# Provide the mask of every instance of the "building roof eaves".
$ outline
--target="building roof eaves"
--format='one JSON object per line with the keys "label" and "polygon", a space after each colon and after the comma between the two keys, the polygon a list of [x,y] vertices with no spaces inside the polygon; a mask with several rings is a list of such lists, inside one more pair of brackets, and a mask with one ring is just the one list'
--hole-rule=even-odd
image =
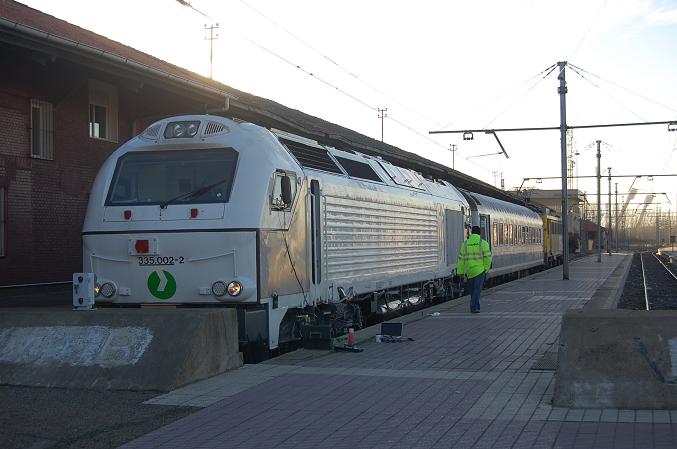
{"label": "building roof eaves", "polygon": [[81,52],[89,56],[105,59],[106,61],[126,66],[132,69],[152,74],[161,78],[177,82],[207,93],[236,100],[237,96],[223,89],[205,84],[195,80],[162,69],[126,56],[121,55],[114,52],[96,47],[89,44],[64,37],[18,22],[0,16],[0,28],[2,28],[13,31],[18,34],[27,36],[50,43],[55,46],[65,48],[77,52]]}

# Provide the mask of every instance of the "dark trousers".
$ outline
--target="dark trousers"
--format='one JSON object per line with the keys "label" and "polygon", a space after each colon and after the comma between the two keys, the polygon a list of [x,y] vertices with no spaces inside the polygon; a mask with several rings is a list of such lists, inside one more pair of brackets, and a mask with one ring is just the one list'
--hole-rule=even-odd
{"label": "dark trousers", "polygon": [[471,311],[475,310],[480,311],[480,300],[481,290],[483,286],[486,274],[485,271],[479,275],[475,277],[468,279],[466,283],[466,292],[471,295],[470,306]]}

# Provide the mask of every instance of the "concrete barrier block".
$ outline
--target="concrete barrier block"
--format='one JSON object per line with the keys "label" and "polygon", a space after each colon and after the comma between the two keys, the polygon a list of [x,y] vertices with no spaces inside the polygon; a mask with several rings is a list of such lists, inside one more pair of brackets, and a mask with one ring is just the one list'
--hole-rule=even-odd
{"label": "concrete barrier block", "polygon": [[560,340],[558,369],[555,376],[554,404],[561,407],[592,408],[677,409],[677,311],[587,310],[570,310],[563,316]]}
{"label": "concrete barrier block", "polygon": [[129,309],[105,309],[92,311],[40,310],[7,310],[0,317],[0,384],[14,385],[95,389],[149,390],[166,391],[242,366],[242,359],[238,348],[237,317],[234,309],[186,309],[164,310]]}

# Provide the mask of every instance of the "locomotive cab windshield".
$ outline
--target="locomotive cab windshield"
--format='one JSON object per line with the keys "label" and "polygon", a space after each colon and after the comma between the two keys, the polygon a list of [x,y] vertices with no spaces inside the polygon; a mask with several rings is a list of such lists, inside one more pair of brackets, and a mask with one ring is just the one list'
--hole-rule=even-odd
{"label": "locomotive cab windshield", "polygon": [[107,197],[106,206],[159,205],[164,209],[168,204],[183,203],[225,203],[229,200],[237,159],[237,152],[231,148],[188,150],[173,150],[161,152],[148,152],[144,151],[130,152],[119,158]]}

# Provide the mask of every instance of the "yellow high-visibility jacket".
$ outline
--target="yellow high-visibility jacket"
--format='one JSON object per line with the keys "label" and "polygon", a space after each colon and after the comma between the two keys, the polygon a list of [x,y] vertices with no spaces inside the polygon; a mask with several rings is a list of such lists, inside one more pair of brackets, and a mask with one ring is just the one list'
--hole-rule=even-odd
{"label": "yellow high-visibility jacket", "polygon": [[476,234],[472,234],[461,246],[458,259],[457,270],[457,274],[461,275],[465,275],[469,278],[473,278],[488,270],[491,266],[493,257],[489,245],[487,241],[482,239]]}

